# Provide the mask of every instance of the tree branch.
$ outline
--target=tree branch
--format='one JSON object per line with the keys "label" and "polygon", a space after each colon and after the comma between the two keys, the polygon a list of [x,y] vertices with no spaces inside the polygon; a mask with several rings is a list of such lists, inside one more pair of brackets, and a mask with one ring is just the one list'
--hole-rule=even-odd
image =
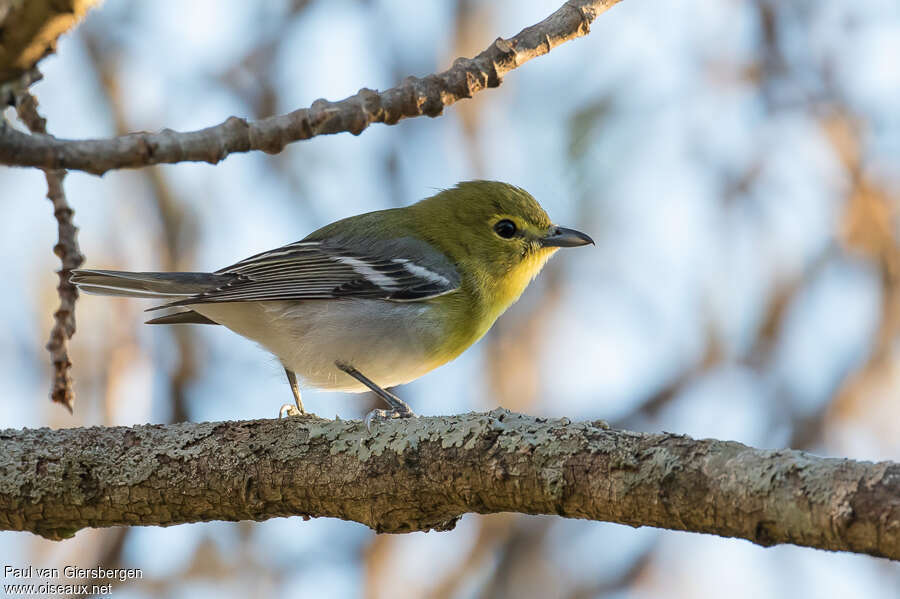
{"label": "tree branch", "polygon": [[[52,202],[58,231],[58,240],[53,249],[62,266],[57,272],[59,280],[57,290],[60,301],[58,309],[54,313],[54,322],[46,348],[50,352],[53,369],[53,379],[50,395],[52,401],[64,405],[72,414],[75,398],[70,371],[72,365],[68,353],[68,342],[76,331],[75,306],[78,296],[78,288],[69,281],[71,271],[81,266],[84,261],[77,240],[77,229],[73,221],[74,211],[68,203],[64,192],[63,181],[66,175],[66,170],[44,169],[48,190],[46,197]],[[14,98],[18,116],[32,132],[46,134],[46,120],[38,114],[36,98],[26,91],[20,91]]]}
{"label": "tree branch", "polygon": [[605,423],[539,419],[497,410],[452,417],[425,417],[381,423],[371,435],[359,421],[326,421],[314,417],[255,421],[51,430],[0,431],[0,529],[30,531],[52,538],[62,538],[82,528],[127,525],[163,525],[212,520],[262,520],[276,516],[335,517],[360,522],[385,533],[452,528],[461,514],[511,512],[546,514],[739,537],[764,546],[786,543],[900,559],[900,463],[873,463],[818,457],[801,452],[757,450],[734,442],[699,440],[672,434],[643,434],[609,429]]}
{"label": "tree branch", "polygon": [[259,150],[277,154],[289,143],[321,135],[348,132],[358,135],[372,123],[396,124],[401,119],[425,115],[433,117],[440,115],[445,107],[487,88],[499,86],[506,73],[562,43],[589,33],[590,22],[620,0],[572,0],[539,23],[506,40],[499,38],[474,59],[458,58],[449,70],[422,78],[408,77],[398,86],[381,92],[364,88],[354,95],[337,102],[317,100],[310,107],[252,122],[232,116],[221,124],[193,132],[178,132],[167,129],[154,133],[134,133],[109,139],[81,140],[64,140],[45,135],[27,135],[0,122],[0,164],[58,169],[80,170],[100,175],[111,169],[141,167],[154,164],[188,161],[202,161],[215,164],[232,153]]}

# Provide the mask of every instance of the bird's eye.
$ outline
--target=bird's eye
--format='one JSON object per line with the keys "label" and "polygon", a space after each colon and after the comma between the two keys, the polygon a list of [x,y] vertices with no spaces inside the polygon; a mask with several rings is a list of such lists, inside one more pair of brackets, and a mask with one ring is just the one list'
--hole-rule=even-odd
{"label": "bird's eye", "polygon": [[497,222],[494,226],[494,231],[501,237],[507,239],[512,238],[516,234],[517,230],[515,223],[508,219],[504,219]]}

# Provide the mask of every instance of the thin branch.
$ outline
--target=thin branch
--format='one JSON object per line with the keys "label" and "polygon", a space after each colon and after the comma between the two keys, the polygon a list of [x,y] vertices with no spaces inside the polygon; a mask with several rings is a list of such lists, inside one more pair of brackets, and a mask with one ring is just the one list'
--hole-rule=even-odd
{"label": "thin branch", "polygon": [[[68,281],[72,270],[81,266],[84,260],[77,241],[77,229],[73,222],[74,212],[67,202],[63,186],[66,170],[44,169],[48,189],[47,198],[52,202],[58,230],[58,240],[53,250],[62,263],[58,272],[59,282],[57,287],[60,303],[54,314],[54,322],[46,348],[50,352],[53,369],[53,379],[50,396],[53,402],[60,403],[72,413],[75,399],[70,373],[71,363],[68,354],[68,341],[76,331],[75,304],[78,297],[78,289]],[[25,90],[14,97],[18,116],[33,133],[46,134],[46,120],[39,115],[35,98]]]}
{"label": "thin branch", "polygon": [[499,86],[505,74],[562,43],[589,33],[591,21],[620,0],[572,0],[539,23],[506,40],[499,38],[474,59],[458,58],[447,71],[422,78],[408,77],[398,86],[381,92],[364,88],[354,95],[337,102],[317,100],[310,107],[252,122],[234,116],[219,125],[191,132],[178,132],[167,129],[153,133],[135,133],[109,139],[81,140],[64,140],[44,135],[27,135],[0,122],[0,164],[60,169],[80,170],[100,175],[111,169],[144,167],[152,164],[202,161],[215,164],[232,153],[259,150],[277,154],[289,143],[321,135],[348,132],[358,135],[372,123],[396,124],[401,119],[425,115],[433,117],[440,115],[445,107],[485,89]]}
{"label": "thin branch", "polygon": [[360,522],[384,533],[451,529],[461,514],[511,512],[546,514],[739,537],[764,546],[785,543],[900,559],[900,463],[874,463],[818,457],[802,452],[757,450],[732,441],[696,440],[674,434],[643,434],[609,429],[603,422],[570,423],[567,419],[539,419],[498,410],[452,417],[426,417],[380,423],[371,435],[360,422],[306,418],[213,423],[0,431],[0,529],[31,531],[54,539],[70,535],[82,528],[127,525],[164,525],[213,520],[262,520],[277,516],[334,517]]}

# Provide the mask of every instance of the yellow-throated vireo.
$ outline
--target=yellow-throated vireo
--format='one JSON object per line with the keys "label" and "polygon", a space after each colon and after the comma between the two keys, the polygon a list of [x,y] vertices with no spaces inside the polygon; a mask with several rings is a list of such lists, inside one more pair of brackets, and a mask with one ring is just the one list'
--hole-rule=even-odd
{"label": "yellow-throated vireo", "polygon": [[557,249],[594,243],[585,233],[554,225],[533,196],[518,187],[494,181],[469,181],[408,206],[352,216],[323,227],[299,241],[248,258],[213,273],[168,273],[75,269],[70,280],[87,293],[169,300],[152,310],[178,308],[173,313],[150,320],[148,324],[220,324],[261,345],[281,360],[296,401],[282,407],[281,414],[295,415],[304,413],[297,377],[308,387],[348,392],[374,391],[389,404],[390,410],[377,410],[369,416],[400,417],[413,415],[408,405],[384,388],[406,383],[454,359],[487,332],[498,317],[517,299]]}

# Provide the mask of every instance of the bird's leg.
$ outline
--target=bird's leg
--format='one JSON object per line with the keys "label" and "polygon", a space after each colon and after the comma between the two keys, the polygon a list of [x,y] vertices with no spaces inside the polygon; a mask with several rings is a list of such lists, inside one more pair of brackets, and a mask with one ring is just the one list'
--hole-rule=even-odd
{"label": "bird's leg", "polygon": [[287,404],[282,405],[279,412],[279,418],[286,416],[298,416],[306,414],[302,401],[297,379],[295,373],[285,367],[285,372],[293,394],[294,395],[295,405]]}
{"label": "bird's leg", "polygon": [[341,370],[367,387],[380,397],[390,406],[390,410],[377,409],[373,410],[366,416],[365,421],[367,429],[371,429],[372,421],[377,418],[382,419],[414,417],[415,415],[408,404],[392,393],[384,389],[372,381],[352,366],[339,362],[335,362],[336,366]]}

